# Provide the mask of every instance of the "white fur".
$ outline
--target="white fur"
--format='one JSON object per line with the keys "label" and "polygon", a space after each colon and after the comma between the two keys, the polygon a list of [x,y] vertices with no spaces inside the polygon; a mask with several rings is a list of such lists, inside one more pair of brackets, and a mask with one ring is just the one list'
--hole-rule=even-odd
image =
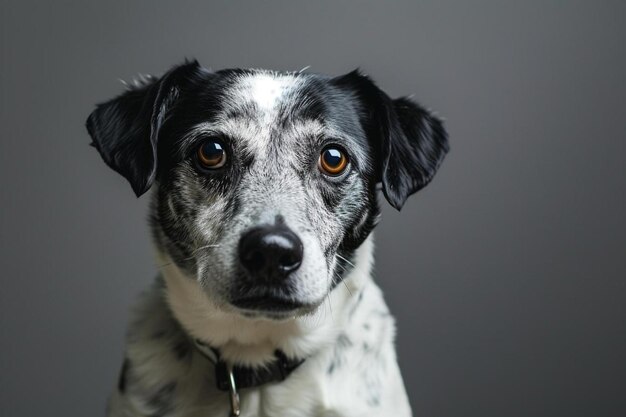
{"label": "white fur", "polygon": [[260,108],[266,111],[270,111],[274,109],[288,90],[294,87],[296,78],[292,77],[279,77],[268,74],[263,74],[246,77],[242,82],[243,86],[239,88],[249,90],[245,92],[246,97],[250,97]]}

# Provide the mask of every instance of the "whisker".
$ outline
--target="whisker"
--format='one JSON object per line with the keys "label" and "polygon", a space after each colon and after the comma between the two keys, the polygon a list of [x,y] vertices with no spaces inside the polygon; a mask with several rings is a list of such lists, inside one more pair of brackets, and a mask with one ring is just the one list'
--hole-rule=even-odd
{"label": "whisker", "polygon": [[[352,293],[352,292],[345,281],[345,280],[342,279],[341,278],[336,271],[333,271],[334,276],[336,276],[333,278],[338,280],[341,279],[341,282],[345,287],[348,292],[349,292],[350,296],[354,295]],[[345,269],[344,270],[345,272]]]}
{"label": "whisker", "polygon": [[157,268],[160,269],[164,268],[173,264],[175,262],[171,261],[173,262],[169,262],[161,265],[157,265]]}
{"label": "whisker", "polygon": [[347,285],[344,279],[342,282],[352,298],[352,294],[353,295],[351,290],[350,289]]}
{"label": "whisker", "polygon": [[[341,268],[343,272],[349,272],[347,268],[343,265],[341,263],[337,262],[335,265]],[[340,280],[348,291],[351,297],[353,295],[351,290],[350,289],[347,285],[345,281],[346,280]],[[335,273],[338,280],[339,279],[341,278],[337,272],[335,271],[333,271],[334,275]],[[341,255],[336,255],[339,256]]]}
{"label": "whisker", "polygon": [[354,268],[355,268],[355,265],[350,261],[344,257],[337,253],[336,256],[338,257],[350,265]]}
{"label": "whisker", "polygon": [[349,271],[345,266],[338,263],[335,265],[337,266],[344,272],[349,272]]}
{"label": "whisker", "polygon": [[195,253],[200,250],[210,248],[218,248],[222,245],[207,245],[196,248],[191,252],[194,253]]}

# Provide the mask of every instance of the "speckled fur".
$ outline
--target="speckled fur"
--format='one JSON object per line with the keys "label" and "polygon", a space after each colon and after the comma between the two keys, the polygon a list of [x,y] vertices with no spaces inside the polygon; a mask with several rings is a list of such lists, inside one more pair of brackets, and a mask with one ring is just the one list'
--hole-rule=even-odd
{"label": "speckled fur", "polygon": [[[194,338],[219,349],[224,360],[237,365],[262,366],[272,360],[276,348],[292,358],[307,358],[285,381],[240,391],[243,416],[411,416],[394,349],[395,324],[371,275],[373,255],[372,230],[378,221],[377,185],[381,183],[386,199],[399,210],[408,196],[428,184],[449,148],[441,122],[421,107],[405,99],[391,100],[366,77],[356,72],[334,78],[315,74],[248,70],[209,72],[193,61],[173,69],[160,78],[148,77],[120,97],[98,106],[88,120],[89,133],[106,163],[128,179],[138,196],[153,187],[150,220],[160,272],[152,288],[142,296],[134,312],[127,339],[126,356],[117,387],[110,400],[109,417],[137,416],[229,416],[228,395],[215,388],[213,365],[193,347]],[[247,280],[237,259],[239,237],[253,226],[283,222],[299,236],[304,246],[303,263],[278,290],[303,307],[286,313],[237,309],[231,303],[236,297],[273,295]],[[203,172],[194,162],[195,148],[208,137],[220,137],[227,146],[228,164],[218,172]],[[350,161],[346,172],[335,178],[326,177],[317,168],[317,157],[326,144],[339,145],[348,152]]]}

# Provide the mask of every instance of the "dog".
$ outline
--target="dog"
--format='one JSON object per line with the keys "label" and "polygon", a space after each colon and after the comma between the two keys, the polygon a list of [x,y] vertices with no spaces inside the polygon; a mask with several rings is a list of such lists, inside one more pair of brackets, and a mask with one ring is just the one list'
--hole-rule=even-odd
{"label": "dog", "polygon": [[129,327],[125,357],[117,386],[108,403],[108,416],[199,416],[411,416],[411,411],[394,350],[395,323],[372,276],[373,249],[372,232],[379,220],[378,190],[399,211],[408,197],[429,184],[449,149],[447,134],[441,120],[409,98],[392,99],[359,70],[335,77],[301,71],[281,72],[256,69],[205,70],[197,61],[186,61],[158,77],[149,76],[130,84],[124,94],[98,105],[87,119],[88,134],[105,163],[128,180],[137,197],[152,189],[149,218],[160,271],[151,289],[140,298]]}

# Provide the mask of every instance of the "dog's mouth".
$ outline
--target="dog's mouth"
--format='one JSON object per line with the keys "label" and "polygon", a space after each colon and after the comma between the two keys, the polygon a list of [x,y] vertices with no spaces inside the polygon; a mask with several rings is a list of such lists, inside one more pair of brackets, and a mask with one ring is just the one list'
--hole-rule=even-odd
{"label": "dog's mouth", "polygon": [[234,299],[230,302],[233,306],[241,310],[244,315],[249,316],[266,316],[272,318],[281,318],[292,317],[306,314],[314,310],[317,306],[317,304],[306,303],[284,297],[276,296],[251,296]]}
{"label": "dog's mouth", "polygon": [[280,297],[248,297],[237,299],[232,301],[233,305],[239,308],[251,310],[279,311],[289,311],[296,310],[304,306],[303,304],[296,301],[287,299]]}

